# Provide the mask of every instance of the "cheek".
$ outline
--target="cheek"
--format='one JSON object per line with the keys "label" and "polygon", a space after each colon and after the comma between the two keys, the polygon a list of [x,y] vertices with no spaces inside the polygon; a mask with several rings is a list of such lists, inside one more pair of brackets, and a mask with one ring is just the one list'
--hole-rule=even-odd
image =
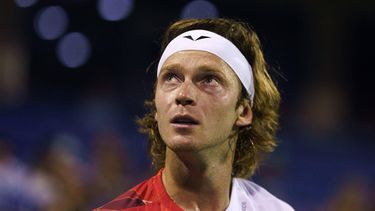
{"label": "cheek", "polygon": [[165,115],[163,115],[166,111],[168,109],[168,105],[170,105],[171,98],[170,94],[167,93],[167,94],[161,91],[157,90],[155,94],[155,104],[156,110],[158,114],[159,119],[163,117]]}
{"label": "cheek", "polygon": [[158,92],[156,91],[154,100],[157,113],[159,111],[160,103],[161,103],[160,100],[160,96]]}
{"label": "cheek", "polygon": [[157,118],[155,119],[158,121],[162,120],[160,119],[164,116],[163,113],[162,109],[164,107],[160,105],[163,103],[161,102],[161,98],[156,95],[155,97],[155,101],[156,115]]}
{"label": "cheek", "polygon": [[[210,119],[216,123],[220,123],[218,124],[225,123],[221,121],[225,121],[229,123],[234,122],[236,119],[235,105],[234,101],[235,100],[230,97],[225,97],[220,100],[221,101],[215,100],[208,100],[207,99],[204,113],[209,114],[210,114],[211,118]],[[232,103],[227,103],[230,102]]]}

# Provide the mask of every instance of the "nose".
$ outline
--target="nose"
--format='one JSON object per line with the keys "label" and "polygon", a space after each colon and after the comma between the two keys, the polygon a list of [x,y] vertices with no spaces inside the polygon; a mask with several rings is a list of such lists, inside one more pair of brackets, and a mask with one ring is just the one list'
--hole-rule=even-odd
{"label": "nose", "polygon": [[176,104],[179,105],[185,106],[188,105],[194,105],[195,103],[195,93],[193,85],[188,81],[185,81],[181,86],[176,97]]}

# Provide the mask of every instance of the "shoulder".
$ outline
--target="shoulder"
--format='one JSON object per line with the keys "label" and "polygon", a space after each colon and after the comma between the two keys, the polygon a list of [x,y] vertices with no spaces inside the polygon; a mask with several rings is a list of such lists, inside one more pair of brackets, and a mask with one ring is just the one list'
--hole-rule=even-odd
{"label": "shoulder", "polygon": [[111,201],[96,209],[93,210],[96,211],[107,211],[124,210],[149,204],[149,203],[153,202],[153,197],[155,194],[155,184],[154,186],[156,176],[155,176],[140,183],[132,188],[126,192],[118,196]]}
{"label": "shoulder", "polygon": [[253,210],[268,210],[293,211],[294,209],[288,204],[275,196],[262,187],[260,186],[255,183],[245,179],[235,178],[233,180],[233,186],[232,188],[237,190],[232,190],[240,192],[240,196],[242,193],[242,197],[248,198],[251,202],[249,203]]}

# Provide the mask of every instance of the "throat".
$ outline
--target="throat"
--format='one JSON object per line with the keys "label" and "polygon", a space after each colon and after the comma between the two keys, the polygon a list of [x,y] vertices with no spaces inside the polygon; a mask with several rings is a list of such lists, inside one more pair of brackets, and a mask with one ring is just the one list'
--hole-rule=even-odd
{"label": "throat", "polygon": [[[176,154],[167,150],[166,163],[162,176],[163,183],[168,194],[177,204],[187,210],[198,208],[198,210],[224,210],[229,203],[231,180],[232,160],[225,162],[205,162],[200,158],[191,154]],[[167,153],[172,153],[173,156],[169,154]]]}
{"label": "throat", "polygon": [[229,186],[231,180],[231,176],[234,154],[232,150],[222,150],[220,153],[216,152],[210,152],[209,150],[176,152],[168,148],[167,147],[166,154],[165,168],[164,172],[167,177],[174,181],[175,185],[188,188],[209,188],[213,186],[212,188],[216,188],[217,184],[221,184],[225,180]]}
{"label": "throat", "polygon": [[[216,177],[208,176],[204,174],[193,172],[187,172],[184,176],[176,178],[176,174],[169,173],[167,167],[163,172],[162,177],[163,183],[166,191],[172,200],[179,206],[185,210],[224,210],[229,204],[230,199],[231,177],[225,177],[221,178],[217,176]],[[220,173],[215,174],[220,176]]]}

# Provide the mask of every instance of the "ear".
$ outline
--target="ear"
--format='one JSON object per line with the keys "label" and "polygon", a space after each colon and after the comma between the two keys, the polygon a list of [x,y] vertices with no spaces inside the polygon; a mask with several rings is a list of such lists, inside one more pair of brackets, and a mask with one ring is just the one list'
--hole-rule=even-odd
{"label": "ear", "polygon": [[237,126],[246,126],[251,124],[252,122],[253,113],[252,112],[250,102],[247,100],[245,100],[237,109],[238,116],[236,121],[235,124]]}

